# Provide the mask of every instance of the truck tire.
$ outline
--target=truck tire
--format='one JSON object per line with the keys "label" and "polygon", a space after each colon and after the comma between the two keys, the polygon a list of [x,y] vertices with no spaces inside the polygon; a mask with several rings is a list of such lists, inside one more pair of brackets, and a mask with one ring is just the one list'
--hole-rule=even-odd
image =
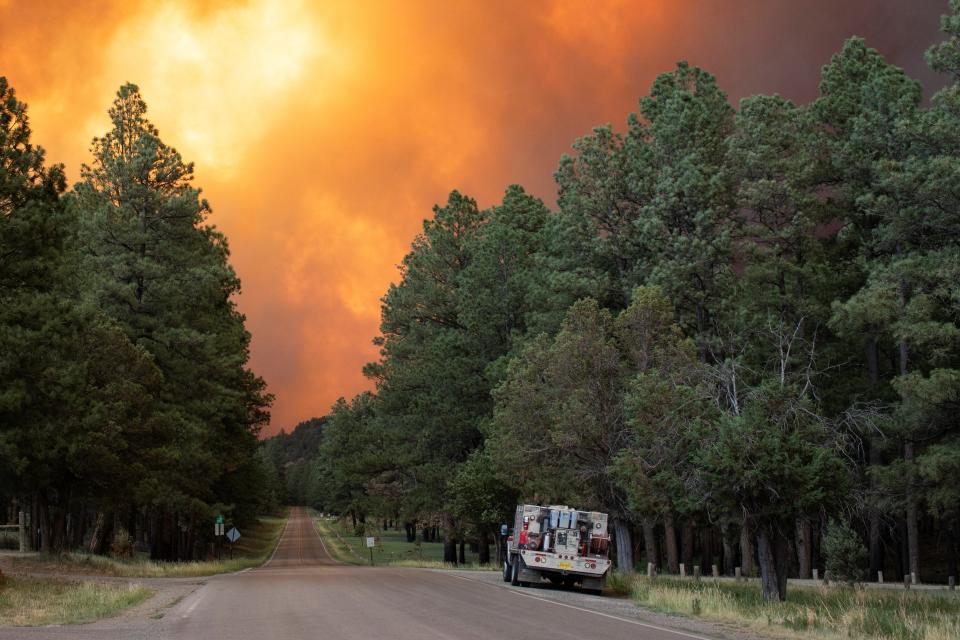
{"label": "truck tire", "polygon": [[504,559],[503,566],[502,576],[504,582],[511,582],[512,576],[512,569],[511,565],[509,561],[509,555]]}
{"label": "truck tire", "polygon": [[522,561],[519,555],[511,562],[511,584],[514,586],[519,586],[520,584],[519,576],[520,566]]}

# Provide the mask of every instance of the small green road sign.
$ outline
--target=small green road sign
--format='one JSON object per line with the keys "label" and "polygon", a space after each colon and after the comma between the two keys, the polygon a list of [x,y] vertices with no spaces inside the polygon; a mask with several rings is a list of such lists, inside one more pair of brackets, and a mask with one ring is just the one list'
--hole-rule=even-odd
{"label": "small green road sign", "polygon": [[217,515],[216,518],[216,524],[223,524],[224,522],[224,517],[221,515]]}

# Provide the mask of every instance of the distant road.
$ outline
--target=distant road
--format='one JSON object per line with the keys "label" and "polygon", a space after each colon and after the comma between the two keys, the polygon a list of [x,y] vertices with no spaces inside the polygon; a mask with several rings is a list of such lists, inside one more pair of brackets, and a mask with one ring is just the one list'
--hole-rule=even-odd
{"label": "distant road", "polygon": [[475,640],[537,638],[556,640],[688,640],[703,636],[661,628],[589,608],[591,595],[560,601],[539,597],[538,590],[507,586],[484,576],[480,581],[461,574],[424,570],[358,567],[336,563],[329,556],[304,509],[294,509],[273,557],[260,569],[212,578],[164,613],[162,619],[118,619],[74,627],[18,629],[0,628],[0,638],[156,639],[223,640]]}

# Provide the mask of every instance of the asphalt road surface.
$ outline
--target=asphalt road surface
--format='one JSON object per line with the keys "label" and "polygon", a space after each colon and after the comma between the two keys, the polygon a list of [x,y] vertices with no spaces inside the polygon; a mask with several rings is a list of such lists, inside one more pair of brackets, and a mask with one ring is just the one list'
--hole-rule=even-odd
{"label": "asphalt road surface", "polygon": [[297,509],[292,512],[274,556],[259,569],[211,578],[177,603],[164,610],[162,618],[127,616],[76,627],[0,628],[0,638],[180,639],[187,640],[297,640],[301,639],[346,640],[402,640],[550,638],[554,640],[614,639],[649,640],[685,640],[704,637],[683,631],[674,631],[591,608],[591,596],[579,596],[562,602],[543,597],[545,590],[508,586],[485,575],[483,580],[441,571],[360,567],[338,564],[330,558],[305,511]]}

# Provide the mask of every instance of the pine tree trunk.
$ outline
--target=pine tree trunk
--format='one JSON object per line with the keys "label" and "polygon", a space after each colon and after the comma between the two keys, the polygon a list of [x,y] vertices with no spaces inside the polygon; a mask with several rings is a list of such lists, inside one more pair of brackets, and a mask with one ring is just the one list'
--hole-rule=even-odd
{"label": "pine tree trunk", "polygon": [[812,527],[809,519],[804,517],[796,519],[796,543],[798,567],[798,577],[802,579],[809,579],[811,576],[812,550]]}
{"label": "pine tree trunk", "polygon": [[[904,460],[906,464],[907,481],[906,498],[906,518],[908,557],[909,571],[919,583],[921,579],[919,569],[918,510],[914,482],[914,443],[908,436],[904,445]],[[906,376],[909,370],[909,348],[905,339],[901,338],[898,343],[899,349],[899,376]],[[910,294],[910,288],[906,280],[901,278],[899,285],[899,305],[901,313],[904,313]],[[901,246],[898,241],[896,248],[897,257],[901,256]]]}
{"label": "pine tree trunk", "polygon": [[40,544],[40,551],[45,554],[51,553],[51,527],[49,510],[49,506],[46,497],[41,493],[38,503],[38,512],[39,518],[38,522],[39,526],[41,539]]}
{"label": "pine tree trunk", "polygon": [[457,560],[457,553],[455,536],[454,531],[454,521],[452,515],[448,513],[443,513],[443,525],[444,529],[443,536],[443,561],[447,563],[456,564]]}
{"label": "pine tree trunk", "polygon": [[613,517],[613,525],[617,557],[617,567],[620,572],[627,573],[634,573],[633,544],[629,525],[626,521],[619,517]]}
{"label": "pine tree trunk", "polygon": [[781,602],[786,600],[787,547],[786,540],[764,525],[757,528],[757,548],[761,579],[761,588],[764,599],[769,602]]}
{"label": "pine tree trunk", "polygon": [[[869,504],[868,532],[869,552],[869,570],[868,579],[875,582],[878,578],[878,573],[883,569],[884,561],[884,552],[881,527],[881,513],[875,504]],[[882,463],[878,439],[874,438],[869,441],[869,466],[878,468]],[[877,480],[871,480],[871,485],[875,494],[877,490]]]}
{"label": "pine tree trunk", "polygon": [[664,515],[664,529],[665,545],[667,556],[667,565],[669,573],[674,574],[679,573],[679,553],[677,541],[677,535],[673,515],[668,513]]}
{"label": "pine tree trunk", "polygon": [[901,518],[897,524],[897,541],[898,552],[896,556],[897,572],[901,580],[907,575],[909,565],[907,545],[906,520]]}
{"label": "pine tree trunk", "polygon": [[93,554],[102,555],[106,553],[114,519],[112,512],[97,511],[95,519],[95,525],[88,547],[88,551]]}
{"label": "pine tree trunk", "polygon": [[[871,502],[868,506],[869,522],[868,526],[869,550],[869,569],[868,580],[877,581],[879,572],[883,569],[884,558],[883,553],[883,544],[881,532],[881,514],[875,503],[878,486],[876,479],[871,478],[870,482],[872,493]],[[867,358],[868,373],[871,387],[875,389],[879,384],[879,357],[877,340],[875,336],[871,336],[868,341],[866,352]],[[868,465],[873,468],[878,468],[882,465],[879,438],[870,438],[868,442],[869,451],[868,458]]]}
{"label": "pine tree trunk", "polygon": [[907,543],[908,549],[909,572],[913,574],[917,582],[921,581],[919,569],[919,548],[918,515],[917,501],[913,484],[914,445],[912,441],[907,441],[904,446],[904,459],[907,464],[908,472],[906,504]]}
{"label": "pine tree trunk", "polygon": [[958,521],[955,519],[951,525],[947,529],[948,546],[947,553],[947,571],[948,577],[952,576],[957,580],[958,562],[958,544],[960,544],[960,539],[958,539]]}
{"label": "pine tree trunk", "polygon": [[53,551],[59,554],[64,551],[66,544],[67,525],[66,512],[61,508],[57,510],[57,515],[52,521],[52,534],[51,547]]}
{"label": "pine tree trunk", "polygon": [[162,509],[159,513],[155,515],[155,524],[152,538],[151,553],[151,559],[168,561],[176,559],[176,543],[174,515],[166,509]]}
{"label": "pine tree trunk", "polygon": [[71,549],[78,549],[82,547],[85,534],[85,526],[86,520],[82,508],[75,508],[71,518],[70,545]]}
{"label": "pine tree trunk", "polygon": [[703,575],[710,575],[714,558],[714,541],[713,528],[708,525],[701,529],[700,543],[701,547],[701,558],[700,567]]}
{"label": "pine tree trunk", "polygon": [[478,561],[480,565],[486,565],[490,564],[490,558],[489,535],[487,531],[483,530],[480,534],[479,538]]}
{"label": "pine tree trunk", "polygon": [[137,518],[139,519],[140,525],[136,527],[136,533],[135,542],[137,547],[142,550],[149,547],[149,542],[147,534],[148,525],[147,518],[145,511],[137,513]]}
{"label": "pine tree trunk", "polygon": [[723,555],[722,562],[722,570],[724,575],[729,576],[734,575],[735,568],[737,565],[737,555],[736,546],[738,543],[737,537],[738,531],[732,523],[724,526],[721,539]]}
{"label": "pine tree trunk", "polygon": [[660,569],[659,554],[655,526],[655,522],[653,518],[644,518],[642,522],[643,540],[645,549],[646,559],[648,563],[652,563],[656,569]]}
{"label": "pine tree trunk", "polygon": [[461,565],[466,565],[465,550],[465,540],[461,537],[459,541],[458,563]]}
{"label": "pine tree trunk", "polygon": [[39,494],[35,493],[32,498],[30,506],[30,525],[28,535],[28,549],[32,551],[40,551],[38,534],[40,517]]}
{"label": "pine tree trunk", "polygon": [[687,571],[692,573],[694,557],[696,527],[695,523],[692,519],[688,519],[684,524],[682,531],[682,553],[681,557]]}
{"label": "pine tree trunk", "polygon": [[753,574],[754,564],[754,551],[752,541],[753,537],[751,533],[749,524],[745,522],[741,530],[740,542],[741,568],[742,575],[749,576]]}

